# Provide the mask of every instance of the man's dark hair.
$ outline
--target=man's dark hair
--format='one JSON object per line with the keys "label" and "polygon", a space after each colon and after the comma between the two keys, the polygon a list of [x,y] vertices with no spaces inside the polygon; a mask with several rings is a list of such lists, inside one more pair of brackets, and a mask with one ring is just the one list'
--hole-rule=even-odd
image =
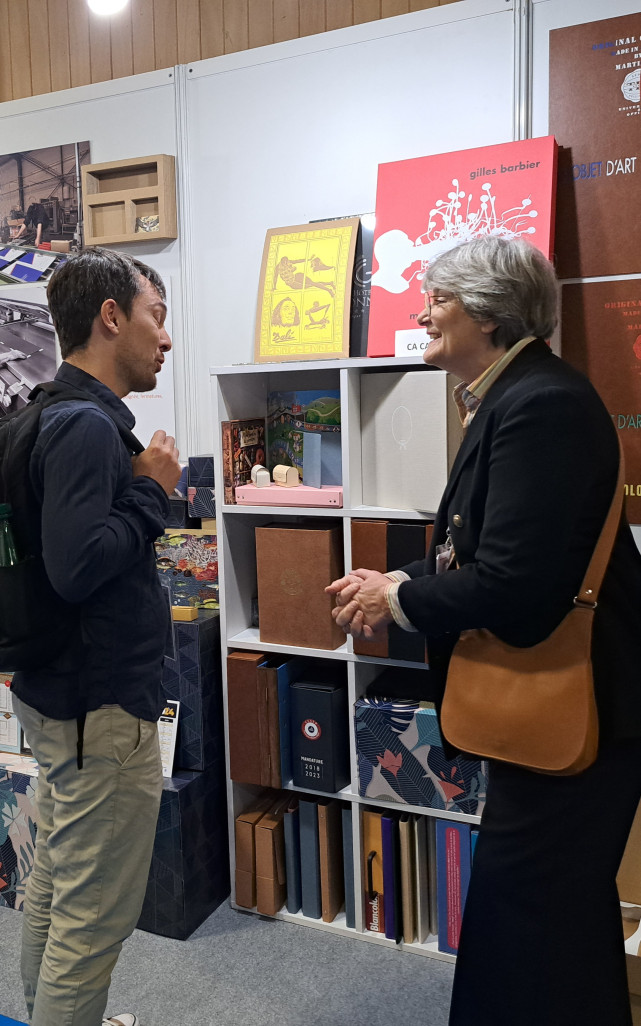
{"label": "man's dark hair", "polygon": [[164,302],[166,293],[163,281],[155,270],[133,257],[98,247],[88,247],[62,264],[52,275],[47,288],[47,297],[52,318],[59,340],[63,360],[77,349],[82,349],[88,342],[94,321],[105,301],[111,298],[117,303],[128,319],[131,315],[132,303],[141,290],[141,278],[146,278],[156,290]]}

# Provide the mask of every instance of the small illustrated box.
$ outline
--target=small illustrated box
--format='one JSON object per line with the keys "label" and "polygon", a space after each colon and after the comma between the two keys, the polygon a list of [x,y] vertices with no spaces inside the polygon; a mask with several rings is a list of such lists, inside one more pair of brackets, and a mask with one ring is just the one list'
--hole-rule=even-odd
{"label": "small illustrated box", "polygon": [[480,816],[485,803],[487,778],[487,763],[459,757],[451,761],[445,758],[435,709],[432,703],[363,697],[356,700],[354,711],[356,746],[359,781],[359,794],[363,797]]}
{"label": "small illustrated box", "polygon": [[349,784],[349,737],[347,687],[334,682],[301,681],[290,683],[290,721],[293,786],[334,793]]}
{"label": "small illustrated box", "polygon": [[199,610],[197,619],[191,622],[176,622],[172,623],[173,645],[173,659],[170,653],[166,654],[163,666],[163,689],[167,698],[180,702],[174,768],[183,770],[203,770],[214,763],[224,749],[222,694],[220,659],[220,624],[218,611]]}
{"label": "small illustrated box", "polygon": [[342,483],[341,460],[341,421],[340,394],[338,390],[303,390],[295,392],[271,392],[267,399],[267,420],[268,470],[273,471],[276,466],[282,464],[296,467],[299,471],[303,484],[314,487],[325,485],[338,485]]}
{"label": "small illustrated box", "polygon": [[168,529],[156,542],[156,563],[161,584],[169,590],[171,606],[188,605],[208,609],[218,609],[218,570],[217,535],[208,530],[198,529]]}
{"label": "small illustrated box", "polygon": [[218,760],[202,772],[179,771],[164,783],[150,871],[142,912],[137,925],[139,929],[184,941],[226,899],[230,891],[225,772],[224,757],[221,749]]}
{"label": "small illustrated box", "polygon": [[256,552],[260,642],[331,650],[337,648],[345,642],[345,635],[332,618],[333,597],[324,593],[324,588],[332,581],[343,575],[343,556],[342,525],[328,525],[316,523],[312,525],[287,525],[274,524],[256,528]]}

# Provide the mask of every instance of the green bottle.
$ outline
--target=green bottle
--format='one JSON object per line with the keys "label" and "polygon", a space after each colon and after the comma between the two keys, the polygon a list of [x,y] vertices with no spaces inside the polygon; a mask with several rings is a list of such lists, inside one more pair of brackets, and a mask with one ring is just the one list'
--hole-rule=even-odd
{"label": "green bottle", "polygon": [[16,545],[11,522],[12,510],[10,503],[0,504],[0,566],[11,566],[19,563],[19,557]]}

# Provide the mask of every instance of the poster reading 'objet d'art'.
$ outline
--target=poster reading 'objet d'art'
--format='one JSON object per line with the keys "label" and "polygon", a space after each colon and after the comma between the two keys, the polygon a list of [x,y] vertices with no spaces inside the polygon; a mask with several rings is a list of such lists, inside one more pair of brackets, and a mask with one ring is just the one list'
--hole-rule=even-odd
{"label": "poster reading 'objet d'art'", "polygon": [[480,236],[526,237],[549,258],[553,240],[557,147],[553,137],[547,137],[423,157],[378,165],[378,174],[368,342],[368,357],[418,355],[427,342],[424,329],[416,326],[416,318],[424,306],[421,287],[425,271],[431,260],[458,244]]}
{"label": "poster reading 'objet d'art'", "polygon": [[559,143],[559,165],[557,217],[557,270],[561,278],[605,276],[641,272],[641,255],[637,227],[641,196],[641,156],[639,148],[641,133],[641,12],[633,14],[550,31],[550,97],[549,128]]}
{"label": "poster reading 'objet d'art'", "polygon": [[359,219],[354,217],[274,229],[267,231],[261,270],[255,341],[255,362],[290,361],[333,358],[349,355],[350,296],[352,285],[352,274]]}

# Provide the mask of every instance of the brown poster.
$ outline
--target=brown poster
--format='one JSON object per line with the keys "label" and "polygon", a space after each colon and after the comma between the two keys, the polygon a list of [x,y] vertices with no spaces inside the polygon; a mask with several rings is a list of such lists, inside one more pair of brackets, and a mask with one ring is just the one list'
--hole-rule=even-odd
{"label": "brown poster", "polygon": [[641,524],[641,279],[564,285],[562,292],[562,356],[589,377],[603,400],[621,437],[626,461],[626,512],[631,523]]}
{"label": "brown poster", "polygon": [[641,253],[636,228],[641,200],[641,114],[640,91],[641,53],[641,12],[629,15],[550,31],[550,112],[549,129],[560,145],[557,190],[556,248],[558,273],[562,278],[625,274],[641,272]]}

